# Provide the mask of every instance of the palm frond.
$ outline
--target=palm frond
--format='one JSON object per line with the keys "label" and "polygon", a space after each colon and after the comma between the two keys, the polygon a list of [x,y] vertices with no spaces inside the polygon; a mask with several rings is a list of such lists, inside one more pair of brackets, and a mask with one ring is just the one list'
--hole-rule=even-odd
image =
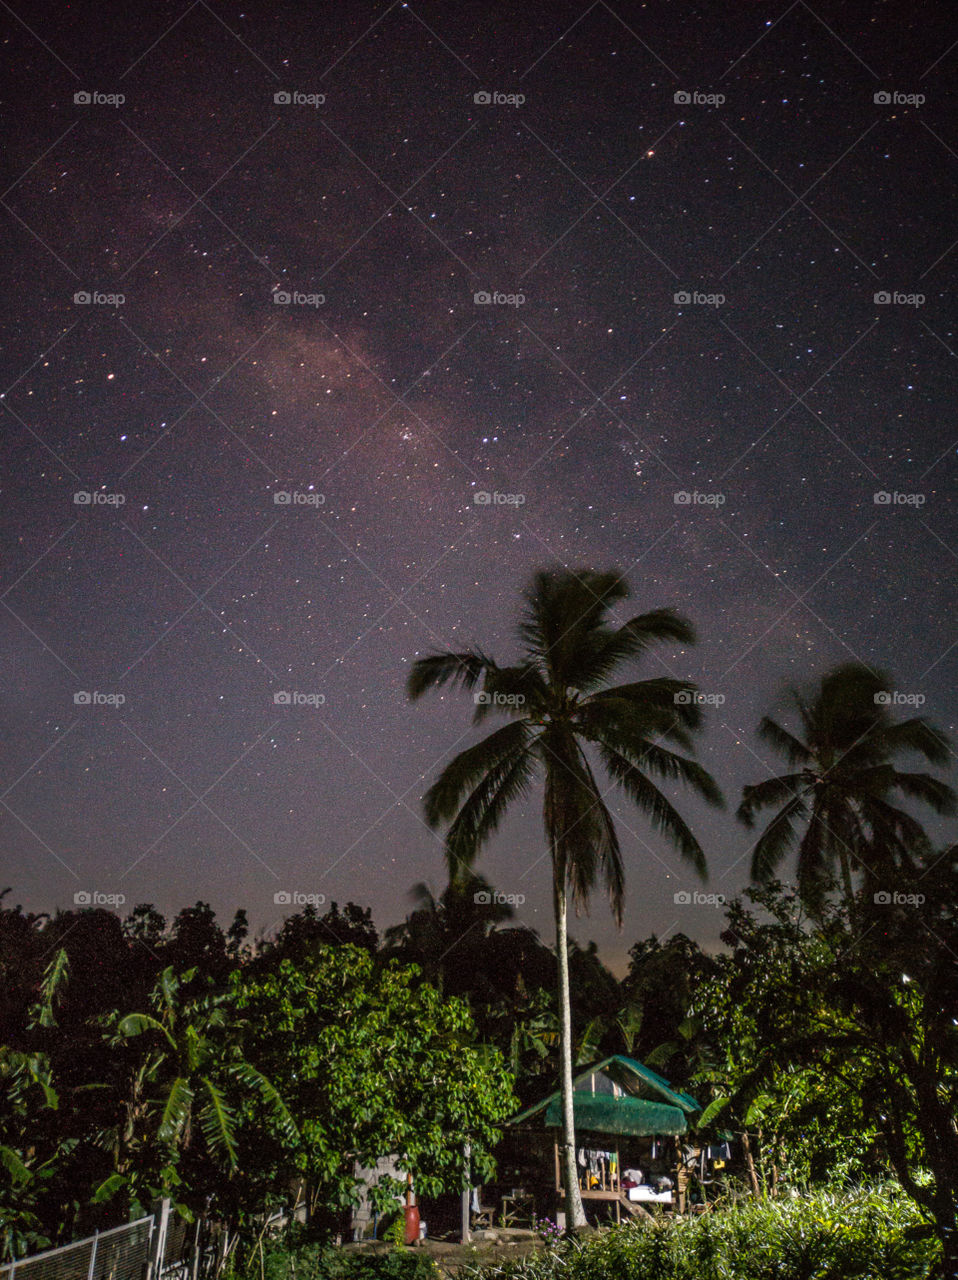
{"label": "palm frond", "polygon": [[757,732],[759,737],[770,746],[791,765],[808,764],[812,759],[812,754],[808,747],[776,721],[765,715],[760,721]]}
{"label": "palm frond", "polygon": [[429,690],[440,688],[450,683],[468,691],[475,688],[484,672],[495,665],[478,650],[471,651],[438,653],[418,659],[413,665],[407,681],[406,691],[410,701],[416,701]]}
{"label": "palm frond", "polygon": [[805,798],[801,793],[791,793],[791,797],[771,820],[753,847],[750,874],[752,879],[760,882],[770,880],[782,860],[793,849],[796,837],[795,822],[806,814]]}
{"label": "palm frond", "polygon": [[608,678],[624,663],[637,661],[652,645],[670,643],[693,644],[697,640],[694,629],[689,621],[670,608],[659,608],[634,617],[616,629],[604,625],[595,629],[593,641],[588,650],[582,649],[579,660],[579,670],[575,684],[581,691],[591,690]]}
{"label": "palm frond", "polygon": [[480,849],[495,832],[511,803],[525,794],[532,779],[536,760],[531,747],[524,746],[505,758],[482,778],[460,808],[447,833],[445,844],[447,860],[451,878],[459,878],[465,870],[471,868]]}
{"label": "palm frond", "polygon": [[929,763],[940,766],[947,766],[952,756],[951,739],[942,731],[921,717],[915,717],[895,722],[886,728],[883,735],[889,754],[896,754],[900,752],[913,752],[924,757]]}
{"label": "palm frond", "polygon": [[159,1033],[164,1037],[172,1049],[176,1050],[176,1042],[167,1027],[157,1019],[150,1015],[139,1013],[132,1013],[123,1017],[117,1025],[117,1032],[120,1037],[129,1038],[151,1032]]}
{"label": "palm frond", "polygon": [[484,777],[499,768],[518,751],[523,750],[528,744],[530,733],[527,725],[521,721],[513,721],[496,730],[478,743],[461,752],[448,763],[422,799],[425,820],[432,829],[454,817],[467,793],[475,789]]}
{"label": "palm frond", "polygon": [[763,809],[784,804],[797,794],[804,794],[808,788],[808,780],[804,774],[789,774],[767,779],[757,784],[753,784],[743,787],[742,800],[735,816],[748,828],[753,828],[757,813]]}
{"label": "palm frond", "polygon": [[157,1135],[162,1143],[175,1144],[189,1119],[194,1095],[186,1079],[178,1076],[171,1083],[163,1110]]}
{"label": "palm frond", "polygon": [[207,1097],[205,1104],[199,1110],[197,1121],[205,1139],[208,1149],[213,1153],[225,1152],[231,1169],[236,1169],[238,1157],[235,1133],[235,1116],[224,1095],[217,1085],[207,1076],[201,1078]]}
{"label": "palm frond", "polygon": [[647,740],[625,737],[613,731],[596,737],[596,741],[603,743],[621,754],[638,768],[667,781],[680,782],[688,786],[709,804],[724,809],[724,798],[716,782],[701,764],[678,754],[656,743]]}
{"label": "palm frond", "polygon": [[622,754],[606,746],[601,746],[600,750],[604,765],[609,774],[650,821],[654,829],[666,835],[683,859],[687,861],[704,881],[707,873],[705,856],[699,843],[688,826],[671,803],[640,768],[634,765]]}
{"label": "palm frond", "polygon": [[291,1144],[299,1139],[299,1130],[283,1099],[271,1081],[248,1062],[243,1061],[230,1064],[229,1073],[250,1091],[256,1093],[268,1109],[270,1115],[277,1124],[284,1139]]}

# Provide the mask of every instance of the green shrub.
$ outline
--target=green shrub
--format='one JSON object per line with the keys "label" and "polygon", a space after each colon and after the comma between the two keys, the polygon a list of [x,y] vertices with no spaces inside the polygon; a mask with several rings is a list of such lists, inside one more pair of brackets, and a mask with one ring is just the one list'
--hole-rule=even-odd
{"label": "green shrub", "polygon": [[582,1241],[570,1239],[547,1253],[530,1256],[502,1266],[471,1269],[472,1280],[637,1280],[913,1280],[927,1275],[938,1254],[938,1246],[924,1228],[916,1207],[896,1188],[843,1192],[820,1192],[772,1201],[754,1202],[692,1218],[662,1218],[653,1223],[628,1223]]}

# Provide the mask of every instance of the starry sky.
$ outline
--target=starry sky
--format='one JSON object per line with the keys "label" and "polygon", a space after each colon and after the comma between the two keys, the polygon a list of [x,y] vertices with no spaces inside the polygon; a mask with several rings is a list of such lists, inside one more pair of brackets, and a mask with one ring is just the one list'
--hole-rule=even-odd
{"label": "starry sky", "polygon": [[[637,611],[672,604],[695,621],[701,643],[649,657],[644,674],[693,678],[714,698],[700,752],[735,807],[741,787],[778,769],[753,732],[784,686],[854,657],[886,669],[943,729],[955,731],[958,642],[951,587],[958,558],[955,285],[958,146],[953,107],[958,33],[948,4],[838,2],[457,4],[177,2],[32,5],[2,4],[6,133],[0,311],[2,738],[2,881],[27,908],[45,911],[94,893],[172,911],[201,897],[225,914],[246,906],[255,929],[274,929],[288,910],[276,893],[362,902],[382,928],[404,916],[412,882],[444,883],[441,843],[420,821],[419,797],[448,755],[472,741],[470,701],[454,694],[408,706],[403,684],[417,655],[472,644],[512,661],[517,594],[535,568],[554,563],[626,570]],[[625,928],[617,933],[600,898],[575,929],[617,967],[636,938],[682,930],[709,943],[722,926],[715,907],[676,907],[674,893],[695,886],[672,852],[614,797],[629,874]],[[536,796],[503,827],[480,867],[502,891],[526,896],[519,918],[548,936],[552,924]],[[677,793],[710,858],[710,892],[731,895],[747,881],[748,833]]]}

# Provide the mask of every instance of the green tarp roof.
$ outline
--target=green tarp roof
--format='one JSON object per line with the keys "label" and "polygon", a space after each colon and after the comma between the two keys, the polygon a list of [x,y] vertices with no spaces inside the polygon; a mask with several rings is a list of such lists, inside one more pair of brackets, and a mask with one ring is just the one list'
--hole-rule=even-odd
{"label": "green tarp roof", "polygon": [[[702,1110],[694,1098],[675,1089],[662,1077],[638,1061],[622,1055],[612,1055],[586,1068],[574,1078],[574,1122],[577,1129],[633,1136],[646,1136],[685,1133],[687,1126],[686,1116]],[[557,1091],[513,1118],[510,1123],[518,1124],[542,1111],[545,1127],[561,1127],[561,1094]],[[596,1073],[605,1074],[624,1090],[619,1098],[606,1093],[594,1093],[582,1086]]]}

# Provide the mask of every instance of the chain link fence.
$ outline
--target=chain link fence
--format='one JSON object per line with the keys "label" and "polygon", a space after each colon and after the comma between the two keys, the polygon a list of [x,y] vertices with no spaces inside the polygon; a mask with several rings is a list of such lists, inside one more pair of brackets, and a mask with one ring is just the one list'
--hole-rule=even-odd
{"label": "chain link fence", "polygon": [[149,1280],[156,1229],[155,1217],[151,1215],[125,1225],[95,1234],[91,1237],[14,1262],[0,1267],[0,1280]]}

